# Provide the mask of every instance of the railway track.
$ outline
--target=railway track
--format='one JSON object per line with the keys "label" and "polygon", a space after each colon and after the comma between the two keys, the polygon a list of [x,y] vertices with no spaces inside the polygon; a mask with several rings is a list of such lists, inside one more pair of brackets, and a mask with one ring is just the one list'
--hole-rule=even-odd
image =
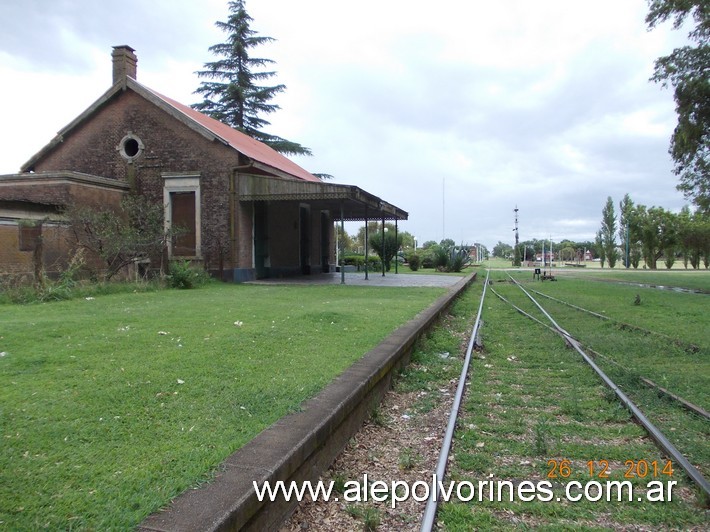
{"label": "railway track", "polygon": [[[677,517],[666,517],[663,510],[659,521],[674,528],[679,523],[702,523],[703,513],[697,508],[706,505],[710,494],[706,480],[689,459],[678,452],[675,432],[673,442],[658,429],[649,429],[650,438],[632,421],[626,409],[642,419],[648,418],[616,381],[618,376],[633,372],[608,356],[594,351],[574,338],[572,327],[566,330],[531,302],[536,299],[506,281],[507,298],[495,290],[488,271],[476,313],[472,293],[467,305],[469,320],[475,314],[473,329],[466,339],[460,354],[451,357],[463,359],[459,378],[448,377],[449,391],[458,383],[448,415],[443,414],[445,406],[439,411],[440,418],[448,417],[447,428],[439,427],[443,438],[435,466],[434,459],[438,444],[430,431],[426,440],[432,440],[425,470],[419,468],[417,480],[424,479],[451,480],[491,478],[509,479],[515,484],[531,479],[544,479],[541,473],[545,461],[559,463],[566,456],[571,458],[579,476],[599,457],[608,458],[616,468],[613,474],[618,475],[625,459],[634,458],[637,464],[654,463],[665,454],[668,463],[688,470],[688,480],[681,479],[681,502],[674,501],[672,511],[677,511],[676,504],[684,508]],[[419,514],[410,506],[405,509],[406,519],[391,517],[403,511],[390,512],[385,504],[374,509],[387,517],[382,530],[429,530],[441,528],[470,529],[486,528],[497,521],[465,521],[472,513],[480,515],[490,510],[485,505],[448,503],[438,498],[428,499]],[[330,478],[358,478],[354,471],[372,473],[382,466],[384,454],[373,447],[361,452],[370,436],[366,434],[353,445],[355,456],[342,460],[348,467],[330,472]],[[590,520],[574,515],[569,521],[551,519],[550,524],[593,526],[645,526],[643,519],[623,517],[603,507]],[[518,505],[504,509],[494,506],[490,511],[500,523],[540,526],[540,521],[530,521],[525,506]],[[571,451],[569,445],[548,442],[561,437],[550,435],[557,430],[561,434],[568,425],[576,430],[569,438],[594,441],[589,450]],[[511,318],[517,314],[504,309],[508,305],[565,340],[557,342],[552,335],[534,333],[537,326],[521,327],[522,318]],[[519,340],[519,351],[496,353],[500,338],[508,335]],[[565,421],[553,427],[555,419],[543,401],[554,401],[562,406],[561,417],[571,417],[571,423]],[[536,395],[539,379],[556,381],[551,394],[538,402]],[[397,410],[391,412],[393,419],[417,410],[398,403]],[[564,347],[566,343],[582,350],[584,363]],[[493,303],[486,294],[489,289],[506,304]],[[602,373],[598,379],[591,377],[585,363]],[[535,338],[538,343],[527,353],[526,338]],[[578,380],[584,384],[565,388],[565,379]],[[482,318],[490,311],[495,312],[486,324],[482,328]],[[508,427],[498,422],[511,417],[517,419]],[[707,422],[697,412],[683,414]],[[446,386],[441,382],[428,388],[430,392]],[[312,526],[310,519],[308,529],[325,530],[329,526]],[[626,399],[623,409],[615,399],[620,395]],[[511,385],[505,382],[502,371],[512,376]],[[570,509],[564,505],[552,510],[552,514]],[[551,355],[540,358],[534,353],[551,351]],[[400,445],[411,446],[412,442],[408,435]],[[585,411],[589,403],[596,405],[592,414]],[[522,304],[512,300],[516,297],[527,302],[527,311]],[[636,479],[633,490],[646,488]],[[389,478],[403,478],[397,472],[396,467]],[[638,329],[626,327],[619,330],[631,333]],[[479,333],[487,343],[486,349],[480,344]],[[378,429],[370,425],[365,432],[369,434]],[[554,490],[560,490],[564,483],[558,480]],[[465,520],[459,522],[457,512],[463,512]],[[353,511],[352,507],[343,506],[341,512]],[[330,507],[320,515],[332,515]],[[392,434],[392,428],[384,427],[383,432]],[[289,531],[301,526],[295,521]],[[352,521],[338,521],[352,527]],[[694,492],[691,482],[699,487]],[[527,440],[521,448],[520,439]],[[553,348],[549,341],[560,345]],[[412,370],[426,372],[426,368]]]}
{"label": "railway track", "polygon": [[[710,412],[675,393],[659,385],[650,379],[627,367],[607,355],[603,355],[577,339],[578,344],[594,359],[600,358],[618,367],[628,374],[633,374],[640,382],[653,389],[666,398],[677,403],[687,410],[710,421]],[[645,334],[656,335],[670,341],[679,346],[689,346],[693,348],[685,350],[689,352],[696,353],[701,349],[694,344],[670,337],[667,335],[615,320],[609,317],[556,298],[530,288],[530,292],[600,319],[614,322],[619,329],[626,330],[639,331]],[[494,290],[492,290],[495,295],[527,317],[541,325],[556,333],[561,333],[558,329],[541,321],[522,309],[516,306]],[[523,287],[516,282],[517,286]]]}
{"label": "railway track", "polygon": [[548,299],[606,321],[613,322],[615,326],[623,330],[631,330],[639,332],[643,334],[658,336],[672,342],[690,353],[697,353],[701,349],[695,344],[679,339],[671,337],[663,333],[616,320],[610,317],[570,303],[533,289],[530,289],[531,292]]}
{"label": "railway track", "polygon": [[645,429],[661,449],[678,464],[703,492],[710,498],[710,483],[692,463],[682,454],[664,433],[660,431],[642,411],[616,383],[609,378],[606,374],[594,361],[591,355],[584,350],[580,342],[566,330],[562,328],[532,295],[517,281],[509,275],[511,280],[533,303],[546,317],[551,323],[553,328],[565,341],[569,345],[579,353],[585,361],[595,372],[604,383],[608,387],[613,391],[619,399]]}
{"label": "railway track", "polygon": [[[661,451],[684,470],[686,474],[705,495],[710,499],[710,483],[691,462],[608,375],[595,363],[594,358],[603,358],[620,367],[627,372],[631,371],[611,359],[584,347],[572,334],[560,326],[545,308],[533,297],[532,292],[598,318],[613,321],[608,317],[533,290],[528,291],[508,273],[511,281],[516,285],[544,316],[546,320],[539,319],[508,300],[491,287],[491,291],[499,298],[525,316],[562,337],[566,344],[575,350],[592,369],[605,385],[612,391],[623,405],[645,429]],[[484,288],[467,351],[455,398],[452,407],[435,474],[436,480],[443,480],[445,475],[454,432],[469,370],[471,354],[477,342],[486,289]],[[694,414],[710,420],[710,414],[703,409],[689,402],[643,377],[637,377],[645,384],[656,389]],[[430,532],[435,526],[439,494],[435,491],[435,496],[428,501],[421,524],[420,532]],[[672,340],[687,351],[695,353],[700,349],[696,346],[646,329],[619,322],[620,329],[640,331],[650,334],[656,334],[666,339]],[[486,273],[486,288],[489,284],[489,272]]]}

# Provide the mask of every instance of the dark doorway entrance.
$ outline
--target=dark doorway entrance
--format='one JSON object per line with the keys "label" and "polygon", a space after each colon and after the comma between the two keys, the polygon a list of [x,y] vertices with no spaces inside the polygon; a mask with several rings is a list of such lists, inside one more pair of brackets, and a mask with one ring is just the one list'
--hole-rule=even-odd
{"label": "dark doorway entrance", "polygon": [[321,212],[321,269],[322,273],[328,273],[329,271],[330,234],[330,225],[331,223],[329,213],[325,212]]}
{"label": "dark doorway entrance", "polygon": [[300,210],[300,261],[301,273],[308,276],[311,272],[310,263],[310,256],[311,240],[310,235],[311,231],[310,224],[310,208],[301,205]]}
{"label": "dark doorway entrance", "polygon": [[254,253],[255,275],[257,279],[265,278],[269,276],[269,269],[267,265],[269,253],[268,242],[268,229],[267,204],[264,202],[254,202]]}

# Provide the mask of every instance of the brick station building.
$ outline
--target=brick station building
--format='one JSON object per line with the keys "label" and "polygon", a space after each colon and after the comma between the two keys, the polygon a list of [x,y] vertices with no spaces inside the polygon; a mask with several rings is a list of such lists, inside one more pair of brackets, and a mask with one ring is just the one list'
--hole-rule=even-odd
{"label": "brick station building", "polygon": [[408,213],[357,187],[324,182],[274,150],[232,128],[156,92],[137,81],[137,56],[128,45],[113,47],[113,86],[21,167],[21,173],[0,176],[0,273],[31,273],[37,236],[42,236],[42,262],[46,271],[61,270],[74,253],[67,242],[62,212],[70,204],[117,208],[125,194],[140,194],[163,205],[165,226],[178,225],[185,231],[165,250],[170,257],[189,259],[226,281],[241,282],[261,278],[335,271],[334,221],[405,220]]}

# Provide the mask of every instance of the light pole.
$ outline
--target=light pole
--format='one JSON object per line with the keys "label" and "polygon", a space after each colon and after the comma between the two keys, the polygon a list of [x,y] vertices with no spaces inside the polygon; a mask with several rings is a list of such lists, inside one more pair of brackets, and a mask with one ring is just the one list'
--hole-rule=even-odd
{"label": "light pole", "polygon": [[382,276],[385,277],[385,268],[386,260],[385,262],[386,252],[386,234],[388,230],[385,226],[385,221],[383,216],[382,223]]}

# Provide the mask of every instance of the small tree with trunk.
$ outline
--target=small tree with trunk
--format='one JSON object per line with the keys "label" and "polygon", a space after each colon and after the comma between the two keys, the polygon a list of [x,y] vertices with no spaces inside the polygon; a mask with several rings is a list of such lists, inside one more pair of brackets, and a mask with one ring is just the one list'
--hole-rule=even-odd
{"label": "small tree with trunk", "polygon": [[391,262],[402,245],[402,236],[399,234],[395,235],[395,232],[389,230],[384,232],[384,239],[381,232],[378,232],[369,237],[369,242],[372,248],[384,264],[387,271],[390,271],[391,267]]}
{"label": "small tree with trunk", "polygon": [[168,241],[181,232],[179,228],[168,230],[164,228],[163,208],[161,204],[151,202],[143,196],[131,195],[123,199],[119,209],[103,208],[95,208],[74,205],[69,207],[65,213],[70,231],[69,243],[78,249],[82,249],[102,259],[106,266],[103,274],[104,280],[109,280],[125,267],[139,260],[151,259],[159,261],[161,273],[165,270],[163,259]]}

